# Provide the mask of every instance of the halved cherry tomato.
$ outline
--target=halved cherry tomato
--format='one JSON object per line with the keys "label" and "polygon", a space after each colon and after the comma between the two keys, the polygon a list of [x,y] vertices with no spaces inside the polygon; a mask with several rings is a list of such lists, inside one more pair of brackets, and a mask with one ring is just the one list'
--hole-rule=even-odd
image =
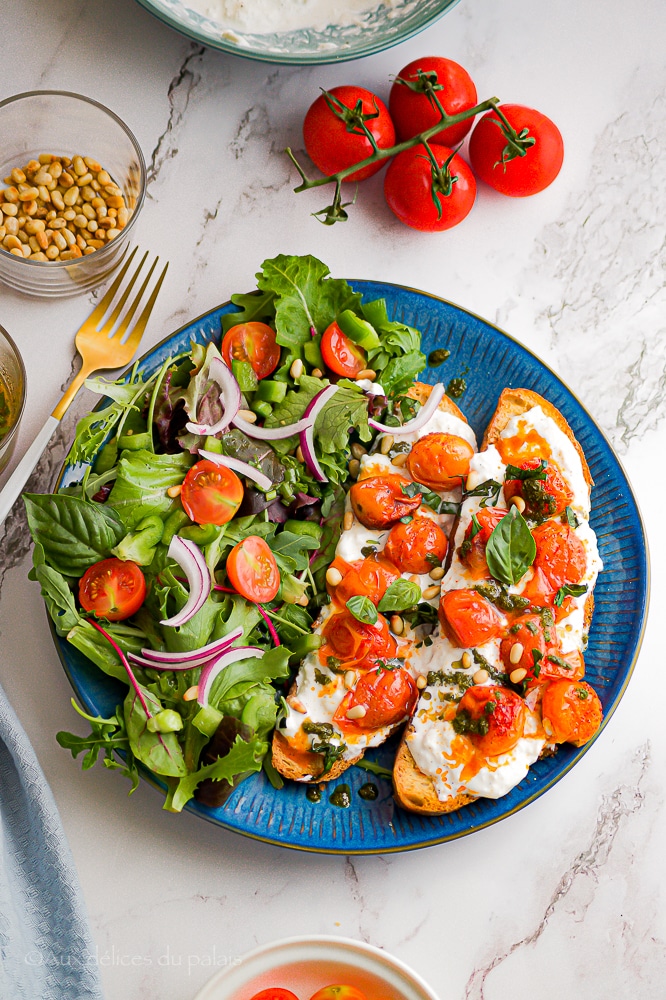
{"label": "halved cherry tomato", "polygon": [[358,621],[350,612],[346,610],[332,615],[325,624],[322,633],[325,642],[319,653],[321,664],[326,664],[328,658],[332,657],[341,662],[345,669],[368,670],[381,658],[388,659],[395,655],[397,648],[395,640],[390,634],[386,619],[380,614],[376,623],[372,625]]}
{"label": "halved cherry tomato", "polygon": [[[343,732],[367,731],[397,724],[410,715],[417,701],[418,693],[410,674],[403,668],[388,669],[380,666],[362,675],[353,689],[346,694],[333,716],[333,720]],[[347,719],[347,712],[355,706],[363,706],[367,711],[361,719]]]}
{"label": "halved cherry tomato", "polygon": [[[514,670],[521,668],[527,671],[529,677],[540,676],[543,665],[543,658],[549,645],[544,634],[544,626],[541,617],[535,614],[526,614],[516,619],[509,632],[502,640],[500,647],[500,654],[506,669],[510,673]],[[522,655],[514,661],[511,657],[512,652],[517,644],[522,647]],[[550,634],[550,643],[554,639],[554,635]],[[537,663],[535,669],[535,650]],[[554,634],[554,628],[549,631]]]}
{"label": "halved cherry tomato", "polygon": [[234,516],[242,501],[244,492],[242,482],[232,470],[208,460],[200,460],[188,472],[183,483],[180,497],[183,508],[192,521],[201,524],[223,525],[229,522]]}
{"label": "halved cherry tomato", "polygon": [[473,573],[476,578],[491,576],[485,556],[486,546],[491,534],[499,522],[508,512],[504,509],[488,507],[480,510],[475,515],[477,524],[481,527],[477,530],[473,520],[466,530],[464,538],[459,548],[460,561]]}
{"label": "halved cherry tomato", "polygon": [[461,484],[461,477],[468,475],[470,460],[474,453],[472,446],[462,438],[456,435],[441,433],[431,433],[422,438],[414,444],[408,456],[407,467],[411,476],[418,482],[433,490],[440,491],[450,490]]}
{"label": "halved cherry tomato", "polygon": [[376,529],[387,528],[405,516],[415,513],[421,503],[421,494],[410,497],[401,489],[408,481],[400,475],[384,475],[371,477],[357,481],[351,488],[349,495],[352,507],[357,518],[366,527]]}
{"label": "halved cherry tomato", "polygon": [[502,635],[505,628],[505,621],[490,602],[475,590],[471,589],[450,590],[442,596],[439,608],[439,620],[448,637],[460,648],[474,648]]}
{"label": "halved cherry tomato", "polygon": [[466,713],[470,720],[487,720],[488,728],[485,734],[470,732],[467,736],[485,756],[497,756],[511,750],[523,735],[525,719],[525,703],[517,693],[507,688],[490,685],[475,685],[467,690],[458,705],[457,714]]}
{"label": "halved cherry tomato", "polygon": [[566,584],[579,584],[585,573],[587,565],[587,557],[584,545],[573,529],[569,525],[553,521],[548,521],[536,527],[532,533],[537,547],[534,563],[535,578],[529,582],[525,590],[525,596],[530,597],[537,584],[541,585],[545,582],[552,599],[559,588]]}
{"label": "halved cherry tomato", "polygon": [[280,576],[276,561],[266,541],[258,536],[251,535],[245,538],[234,547],[227,558],[226,569],[232,586],[247,600],[257,603],[267,603],[276,596],[280,585]]}
{"label": "halved cherry tomato", "polygon": [[232,360],[248,361],[260,380],[270,375],[277,367],[280,359],[280,348],[276,341],[275,331],[269,325],[259,322],[254,321],[232,326],[223,337],[221,348],[221,353],[228,367],[231,368]]}
{"label": "halved cherry tomato", "polygon": [[298,997],[288,989],[279,987],[271,987],[261,991],[253,996],[250,1000],[298,1000]]}
{"label": "halved cherry tomato", "polygon": [[601,724],[603,712],[598,695],[590,685],[583,681],[556,680],[547,686],[542,699],[542,717],[548,740],[556,743],[569,742],[577,746],[581,746],[592,738]]}
{"label": "halved cherry tomato", "polygon": [[350,985],[333,985],[325,987],[317,991],[309,1000],[366,1000],[365,994],[355,987]]}
{"label": "halved cherry tomato", "polygon": [[[446,555],[448,544],[446,535],[436,522],[429,517],[417,516],[407,523],[398,523],[390,531],[384,550],[384,555],[394,563],[401,572],[420,574],[428,573],[433,567],[442,563]],[[431,561],[426,557],[431,555]]]}
{"label": "halved cherry tomato", "polygon": [[349,570],[335,590],[336,601],[344,605],[351,596],[361,595],[366,596],[377,606],[390,584],[400,577],[400,573],[389,559],[382,554],[367,557]]}
{"label": "halved cherry tomato", "polygon": [[[546,478],[541,480],[534,479],[522,480],[507,480],[504,484],[504,493],[507,503],[514,496],[521,496],[525,501],[525,513],[541,520],[562,513],[571,502],[574,495],[557,466],[550,461],[544,471]],[[520,468],[525,470],[538,468],[540,463],[538,459],[532,459],[522,463]]]}
{"label": "halved cherry tomato", "polygon": [[364,350],[343,333],[343,332],[335,321],[329,325],[322,336],[321,345],[322,356],[327,367],[336,374],[343,377],[354,378],[363,370],[368,368],[367,357]]}
{"label": "halved cherry tomato", "polygon": [[88,568],[79,582],[79,600],[85,611],[93,613],[110,621],[120,621],[130,617],[138,611],[146,597],[146,585],[143,573],[139,566],[134,562],[113,557],[97,562]]}

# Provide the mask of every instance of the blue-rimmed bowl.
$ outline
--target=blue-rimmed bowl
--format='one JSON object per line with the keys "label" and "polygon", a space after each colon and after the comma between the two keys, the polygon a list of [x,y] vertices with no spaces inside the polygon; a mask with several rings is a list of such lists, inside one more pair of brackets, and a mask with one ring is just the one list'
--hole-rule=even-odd
{"label": "blue-rimmed bowl", "polygon": [[460,0],[394,0],[371,8],[372,0],[368,0],[369,10],[354,17],[354,23],[263,34],[252,34],[230,29],[223,24],[192,9],[185,0],[137,0],[143,7],[166,24],[201,44],[232,54],[266,62],[301,65],[333,63],[369,56],[402,42],[423,30],[455,6]]}

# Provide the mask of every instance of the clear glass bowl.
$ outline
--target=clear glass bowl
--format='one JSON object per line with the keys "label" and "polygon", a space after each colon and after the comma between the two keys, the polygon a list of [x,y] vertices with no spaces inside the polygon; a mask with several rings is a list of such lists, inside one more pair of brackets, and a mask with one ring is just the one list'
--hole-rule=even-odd
{"label": "clear glass bowl", "polygon": [[132,209],[131,218],[119,235],[95,252],[72,261],[44,261],[24,259],[12,254],[0,244],[0,281],[23,294],[46,297],[64,297],[84,292],[105,280],[121,261],[129,245],[131,235],[144,199],[146,180],[145,160],[136,138],[124,123],[112,112],[99,103],[77,94],[59,91],[34,91],[13,96],[0,103],[0,187],[13,168],[20,167],[46,153],[69,156],[77,155],[94,157],[123,191],[126,206]]}
{"label": "clear glass bowl", "polygon": [[16,344],[5,330],[0,326],[0,472],[4,469],[12,455],[18,434],[18,430],[25,403],[26,387],[26,378],[24,365]]}
{"label": "clear glass bowl", "polygon": [[341,62],[374,54],[406,40],[427,27],[457,4],[460,0],[391,0],[354,17],[353,23],[278,33],[252,34],[226,30],[220,23],[191,9],[186,0],[137,0],[141,5],[171,27],[202,44],[236,55],[268,62],[303,65]]}

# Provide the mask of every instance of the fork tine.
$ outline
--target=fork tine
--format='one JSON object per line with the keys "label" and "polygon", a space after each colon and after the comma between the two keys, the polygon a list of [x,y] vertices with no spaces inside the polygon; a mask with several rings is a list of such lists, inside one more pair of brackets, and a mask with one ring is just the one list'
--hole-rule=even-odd
{"label": "fork tine", "polygon": [[[134,286],[148,256],[148,251],[146,251],[122,295],[109,318],[104,324],[100,331],[102,333],[106,332],[110,334],[118,320],[129,296]],[[114,335],[114,339],[120,333],[119,339],[122,339],[122,327]]]}
{"label": "fork tine", "polygon": [[103,317],[111,304],[113,298],[118,290],[123,279],[139,247],[135,247],[132,251],[116,278],[102,299],[89,317],[87,322],[97,325]]}
{"label": "fork tine", "polygon": [[114,335],[113,339],[121,340],[128,329],[135,312],[137,309],[144,293],[151,279],[156,266],[159,261],[159,257],[157,257],[150,268],[139,290],[134,298]]}
{"label": "fork tine", "polygon": [[[168,261],[162,270],[155,287],[140,316],[129,335],[125,344],[125,348],[130,348],[135,351],[141,339],[168,269],[169,263]],[[154,263],[157,264],[159,257]]]}

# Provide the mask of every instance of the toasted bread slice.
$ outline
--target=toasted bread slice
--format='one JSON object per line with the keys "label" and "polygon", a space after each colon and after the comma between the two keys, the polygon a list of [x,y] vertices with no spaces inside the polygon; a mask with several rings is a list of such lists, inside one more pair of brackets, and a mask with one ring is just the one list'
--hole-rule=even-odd
{"label": "toasted bread slice", "polygon": [[538,405],[543,411],[569,439],[575,448],[581,461],[583,473],[587,485],[591,488],[594,483],[583,451],[568,423],[558,409],[551,403],[535,392],[522,388],[507,388],[501,392],[496,409],[484,435],[481,447],[482,452],[490,445],[495,443],[504,429],[512,418],[528,411]]}
{"label": "toasted bread slice", "polygon": [[[277,728],[274,733],[272,745],[272,763],[281,775],[292,780],[303,781],[317,781],[329,781],[336,778],[363,757],[363,751],[354,759],[337,761],[326,775],[321,775],[324,765],[322,755],[301,751],[292,747]],[[433,388],[430,384],[415,382],[406,394],[423,404],[428,399]],[[465,416],[452,399],[444,395],[437,408],[456,417],[467,423]]]}
{"label": "toasted bread slice", "polygon": [[424,815],[440,815],[454,811],[474,801],[476,797],[466,793],[461,793],[444,801],[438,799],[433,781],[418,768],[408,747],[405,737],[403,737],[396,756],[393,773],[395,799],[406,810]]}

